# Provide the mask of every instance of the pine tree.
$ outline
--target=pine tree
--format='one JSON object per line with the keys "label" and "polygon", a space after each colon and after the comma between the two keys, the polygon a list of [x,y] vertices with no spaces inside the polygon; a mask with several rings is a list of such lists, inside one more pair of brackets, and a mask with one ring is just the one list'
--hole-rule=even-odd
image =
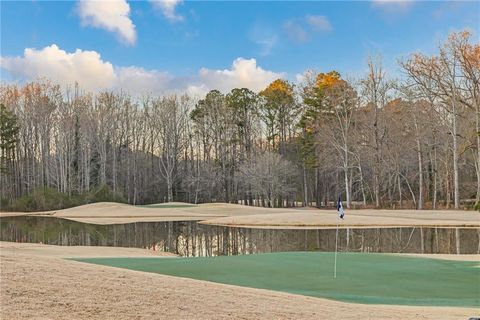
{"label": "pine tree", "polygon": [[0,169],[1,173],[8,173],[8,166],[9,162],[13,161],[15,157],[15,150],[19,129],[16,117],[11,110],[10,112],[3,104],[0,104]]}

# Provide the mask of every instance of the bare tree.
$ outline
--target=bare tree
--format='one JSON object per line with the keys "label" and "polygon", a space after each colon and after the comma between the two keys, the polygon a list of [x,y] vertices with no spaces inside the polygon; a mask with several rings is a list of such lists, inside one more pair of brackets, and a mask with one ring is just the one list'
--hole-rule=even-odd
{"label": "bare tree", "polygon": [[248,183],[251,184],[253,192],[258,196],[257,200],[261,199],[265,201],[266,206],[270,207],[279,206],[278,200],[290,195],[296,190],[292,183],[295,173],[290,162],[282,158],[282,156],[268,151],[263,152],[265,153],[259,155],[240,167],[240,172],[244,183]]}
{"label": "bare tree", "polygon": [[374,60],[371,56],[368,61],[368,72],[365,78],[361,81],[363,97],[365,101],[373,110],[373,119],[371,128],[373,139],[374,158],[373,171],[373,187],[375,198],[375,206],[380,208],[380,174],[382,141],[384,136],[384,126],[382,116],[382,111],[388,101],[391,84],[386,77],[385,71],[382,66],[381,58]]}
{"label": "bare tree", "polygon": [[153,109],[152,126],[154,127],[159,155],[160,172],[166,182],[167,188],[167,202],[173,201],[173,185],[176,179],[178,172],[178,164],[179,158],[186,145],[186,130],[188,115],[189,98],[185,96],[179,98],[175,96],[159,99],[153,101]]}

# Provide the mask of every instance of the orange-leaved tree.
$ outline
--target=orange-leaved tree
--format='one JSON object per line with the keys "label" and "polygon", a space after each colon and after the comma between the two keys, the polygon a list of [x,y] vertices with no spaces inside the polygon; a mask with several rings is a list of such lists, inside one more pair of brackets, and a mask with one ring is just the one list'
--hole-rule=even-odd
{"label": "orange-leaved tree", "polygon": [[276,140],[279,140],[279,148],[281,154],[285,154],[285,144],[288,139],[292,137],[293,131],[292,121],[298,114],[298,108],[294,98],[294,89],[292,84],[285,80],[281,79],[277,79],[269,85],[264,90],[259,93],[262,98],[263,96],[263,104],[261,110],[261,116],[267,127],[267,139],[273,149],[276,147]]}

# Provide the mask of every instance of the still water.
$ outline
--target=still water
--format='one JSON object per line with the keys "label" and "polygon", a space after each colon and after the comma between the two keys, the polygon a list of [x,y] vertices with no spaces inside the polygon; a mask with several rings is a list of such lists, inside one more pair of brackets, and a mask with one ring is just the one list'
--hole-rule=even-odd
{"label": "still water", "polygon": [[[0,218],[0,240],[5,241],[38,243],[62,245],[110,246],[147,248],[174,253],[184,256],[210,256],[295,251],[335,251],[335,229],[270,229],[240,228],[205,225],[200,224],[194,221],[158,222],[141,222],[124,224],[104,225],[87,224],[54,217],[21,216]],[[397,228],[345,228],[339,230],[338,247],[340,251],[349,252],[419,253],[468,254],[480,253],[480,228],[399,227]]]}

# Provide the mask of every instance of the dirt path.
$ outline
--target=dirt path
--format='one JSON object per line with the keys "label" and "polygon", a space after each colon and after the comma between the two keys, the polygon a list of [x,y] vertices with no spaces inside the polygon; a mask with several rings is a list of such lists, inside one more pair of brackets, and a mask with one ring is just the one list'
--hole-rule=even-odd
{"label": "dirt path", "polygon": [[480,314],[480,309],[367,305],[352,304],[277,292],[239,287],[113,268],[77,262],[58,258],[64,256],[90,256],[94,255],[127,256],[134,254],[152,256],[152,252],[143,249],[62,247],[0,242],[1,284],[0,288],[1,308],[0,319],[206,319],[405,319],[467,319],[472,316]]}

